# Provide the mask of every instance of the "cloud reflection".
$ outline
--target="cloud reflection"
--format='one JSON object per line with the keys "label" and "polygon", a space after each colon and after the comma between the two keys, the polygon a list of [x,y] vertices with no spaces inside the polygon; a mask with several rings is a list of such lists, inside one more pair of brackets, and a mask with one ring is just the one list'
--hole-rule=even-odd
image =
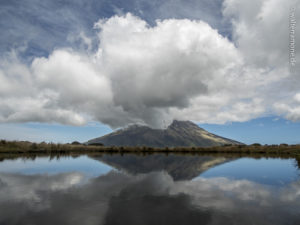
{"label": "cloud reflection", "polygon": [[300,182],[293,183],[288,186],[279,188],[273,188],[245,180],[232,180],[225,178],[213,178],[207,179],[201,178],[190,181],[174,181],[172,177],[165,172],[154,172],[146,174],[132,175],[113,171],[105,175],[91,179],[86,183],[82,183],[85,178],[81,173],[69,173],[54,175],[30,175],[0,174],[0,224],[74,224],[104,225],[131,224],[225,224],[288,224],[299,224],[300,220]]}

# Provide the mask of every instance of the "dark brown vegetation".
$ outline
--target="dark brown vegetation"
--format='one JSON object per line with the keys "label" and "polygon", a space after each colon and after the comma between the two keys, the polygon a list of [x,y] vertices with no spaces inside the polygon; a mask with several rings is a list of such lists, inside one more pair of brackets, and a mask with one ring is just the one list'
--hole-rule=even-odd
{"label": "dark brown vegetation", "polygon": [[95,156],[100,157],[107,154],[134,154],[144,156],[152,154],[168,154],[200,156],[208,156],[232,158],[248,157],[255,158],[295,158],[298,167],[300,170],[300,145],[289,145],[285,144],[277,145],[259,145],[255,144],[251,145],[230,145],[214,147],[182,147],[170,148],[134,147],[118,147],[96,146],[85,145],[80,143],[70,144],[39,143],[35,143],[20,141],[10,141],[0,140],[0,161],[7,159],[12,159],[21,157],[33,159],[44,156],[52,158],[67,157],[77,157],[81,155],[87,155],[93,157]]}
{"label": "dark brown vegetation", "polygon": [[230,145],[211,147],[167,147],[163,148],[145,147],[147,146],[139,147],[115,146],[110,146],[86,145],[78,143],[67,144],[41,143],[35,143],[20,141],[10,141],[0,140],[0,154],[7,153],[13,154],[32,153],[54,154],[65,153],[95,153],[100,152],[110,153],[128,153],[132,152],[139,153],[152,153],[159,152],[170,153],[174,152],[179,153],[220,153],[243,154],[251,154],[274,155],[281,155],[300,156],[300,145],[289,145],[285,144],[277,145],[260,145],[256,144],[250,145]]}

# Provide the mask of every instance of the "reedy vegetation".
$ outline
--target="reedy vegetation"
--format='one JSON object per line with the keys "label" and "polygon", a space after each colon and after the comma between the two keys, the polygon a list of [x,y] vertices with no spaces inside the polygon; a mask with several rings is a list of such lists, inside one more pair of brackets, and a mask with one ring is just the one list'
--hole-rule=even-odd
{"label": "reedy vegetation", "polygon": [[35,143],[24,141],[10,141],[0,140],[0,153],[44,153],[48,154],[59,153],[82,153],[105,152],[110,152],[114,153],[117,152],[121,153],[140,152],[150,153],[159,152],[166,152],[199,153],[243,153],[248,154],[279,155],[283,155],[300,156],[300,145],[289,145],[285,144],[275,145],[261,145],[257,143],[250,145],[229,145],[210,147],[172,147],[158,148],[143,146],[134,147],[128,146],[107,146],[87,145],[81,144],[77,142],[73,142],[73,144],[65,144],[47,143],[43,142],[39,143]]}

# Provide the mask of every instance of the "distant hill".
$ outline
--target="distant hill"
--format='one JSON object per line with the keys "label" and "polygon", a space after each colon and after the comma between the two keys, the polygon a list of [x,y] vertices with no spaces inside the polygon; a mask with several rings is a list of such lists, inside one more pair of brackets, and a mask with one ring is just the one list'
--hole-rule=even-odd
{"label": "distant hill", "polygon": [[204,147],[215,146],[219,146],[229,144],[237,145],[242,143],[236,141],[221,137],[214,134],[210,133],[193,123],[189,121],[180,121],[174,120],[172,124],[167,127],[167,129],[153,129],[149,127],[145,126],[134,125],[124,129],[121,129],[101,137],[90,140],[86,143],[89,144],[101,143],[107,146],[138,146],[161,147],[176,147],[197,146]]}

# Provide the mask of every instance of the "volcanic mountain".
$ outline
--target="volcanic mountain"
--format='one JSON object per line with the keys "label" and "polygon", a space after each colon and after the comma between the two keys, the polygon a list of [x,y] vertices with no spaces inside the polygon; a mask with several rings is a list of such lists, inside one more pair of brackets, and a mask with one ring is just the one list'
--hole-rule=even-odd
{"label": "volcanic mountain", "polygon": [[216,146],[220,146],[228,144],[236,145],[242,143],[232,140],[218,136],[207,131],[201,128],[195,124],[189,121],[180,121],[174,120],[172,124],[167,127],[167,129],[153,129],[147,126],[134,125],[127,127],[129,128],[121,129],[101,137],[93,139],[88,141],[87,144],[92,144],[101,143],[107,146],[137,146],[160,147],[177,147],[198,146],[203,147]]}

